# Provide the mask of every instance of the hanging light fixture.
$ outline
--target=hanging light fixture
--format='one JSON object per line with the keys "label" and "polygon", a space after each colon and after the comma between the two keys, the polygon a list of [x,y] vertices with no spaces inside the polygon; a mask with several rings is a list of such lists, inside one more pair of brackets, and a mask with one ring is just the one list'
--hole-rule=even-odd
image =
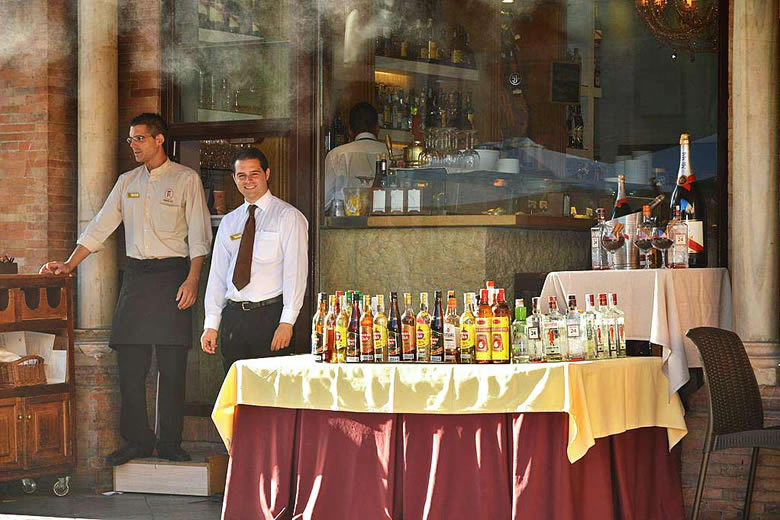
{"label": "hanging light fixture", "polygon": [[716,52],[718,47],[717,29],[718,13],[718,0],[635,0],[636,10],[658,42],[674,49],[687,50],[693,60],[696,52]]}

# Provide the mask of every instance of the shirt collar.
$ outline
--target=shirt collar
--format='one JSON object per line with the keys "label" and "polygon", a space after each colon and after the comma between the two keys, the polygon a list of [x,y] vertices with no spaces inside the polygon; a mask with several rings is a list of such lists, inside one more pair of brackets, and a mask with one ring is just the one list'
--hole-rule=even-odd
{"label": "shirt collar", "polygon": [[368,139],[377,140],[376,136],[373,133],[369,132],[361,132],[355,136],[355,141],[362,139]]}
{"label": "shirt collar", "polygon": [[242,212],[247,213],[249,205],[253,204],[263,211],[267,210],[273,196],[272,195],[269,188],[269,190],[255,202],[251,203],[245,200],[241,207],[242,208]]}
{"label": "shirt collar", "polygon": [[170,161],[167,157],[165,161],[165,162],[160,165],[160,166],[149,171],[146,165],[144,163],[144,169],[152,176],[157,175],[163,172],[170,165]]}

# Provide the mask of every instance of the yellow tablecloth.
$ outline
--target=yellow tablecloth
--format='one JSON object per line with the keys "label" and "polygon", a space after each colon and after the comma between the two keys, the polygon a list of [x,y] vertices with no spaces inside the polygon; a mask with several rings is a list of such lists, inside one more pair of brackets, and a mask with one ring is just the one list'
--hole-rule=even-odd
{"label": "yellow tablecloth", "polygon": [[569,416],[568,458],[572,463],[582,457],[598,438],[620,433],[630,429],[653,426],[667,428],[670,449],[687,434],[682,405],[677,394],[668,397],[668,382],[662,371],[662,358],[631,358],[587,362],[507,365],[351,364],[315,363],[311,355],[303,355],[238,361],[231,367],[224,381],[211,416],[227,447],[232,439],[234,407],[238,405],[376,413],[466,414],[481,413],[566,412]]}

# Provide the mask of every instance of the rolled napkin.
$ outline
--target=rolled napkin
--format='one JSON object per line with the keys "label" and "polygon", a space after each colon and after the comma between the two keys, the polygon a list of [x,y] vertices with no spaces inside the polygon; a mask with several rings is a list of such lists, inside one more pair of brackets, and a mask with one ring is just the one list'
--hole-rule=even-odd
{"label": "rolled napkin", "polygon": [[22,356],[10,351],[0,348],[0,362],[12,362],[17,360],[21,358]]}

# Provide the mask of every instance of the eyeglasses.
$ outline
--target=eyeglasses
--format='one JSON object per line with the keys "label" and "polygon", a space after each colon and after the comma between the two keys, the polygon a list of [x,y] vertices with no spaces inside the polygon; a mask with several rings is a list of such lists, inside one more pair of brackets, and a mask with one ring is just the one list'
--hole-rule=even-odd
{"label": "eyeglasses", "polygon": [[125,139],[128,144],[130,144],[134,141],[138,143],[142,143],[148,137],[154,137],[150,135],[149,136],[141,135],[136,135],[134,136],[128,137]]}

